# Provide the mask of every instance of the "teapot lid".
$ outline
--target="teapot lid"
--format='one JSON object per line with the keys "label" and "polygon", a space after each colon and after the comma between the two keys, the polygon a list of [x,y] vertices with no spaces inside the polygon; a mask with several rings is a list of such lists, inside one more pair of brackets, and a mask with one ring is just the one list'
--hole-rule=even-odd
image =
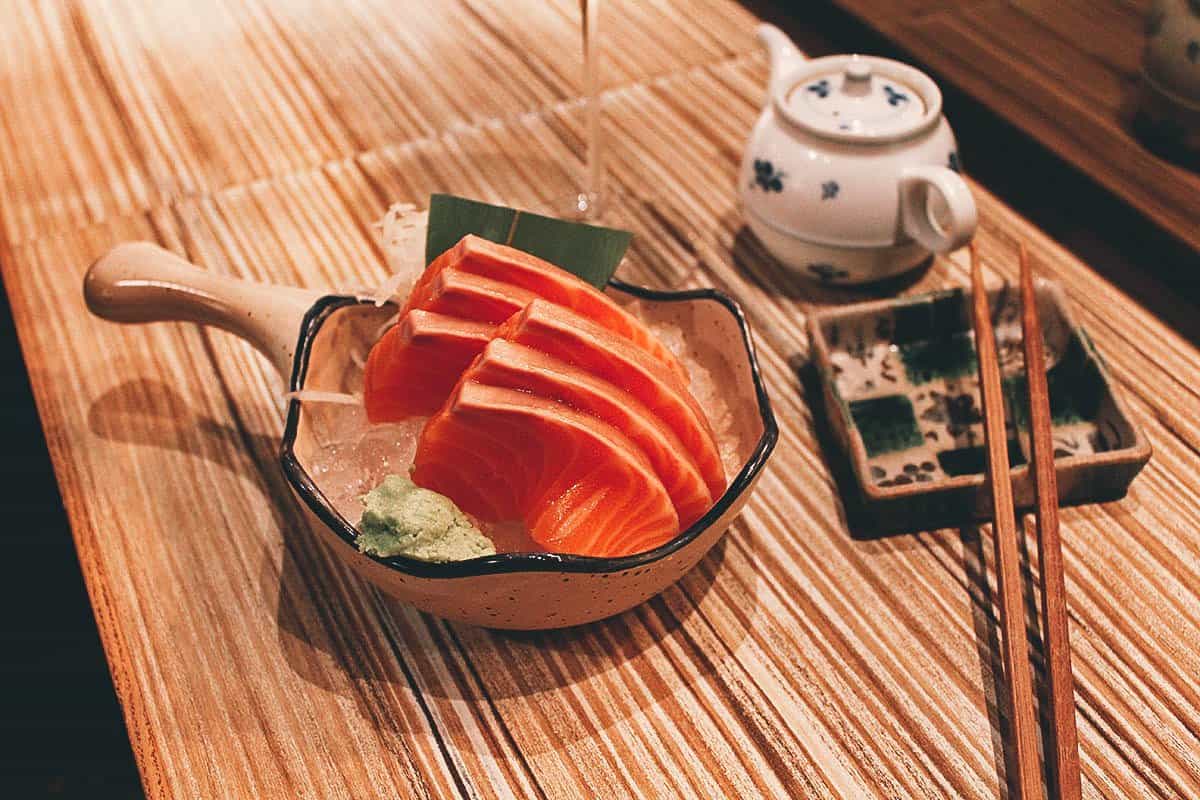
{"label": "teapot lid", "polygon": [[936,85],[927,75],[912,67],[890,59],[859,55],[837,55],[810,60],[798,66],[780,81],[774,99],[778,112],[793,124],[827,138],[860,142],[880,142],[906,138],[926,129],[936,122],[941,112],[941,95]]}

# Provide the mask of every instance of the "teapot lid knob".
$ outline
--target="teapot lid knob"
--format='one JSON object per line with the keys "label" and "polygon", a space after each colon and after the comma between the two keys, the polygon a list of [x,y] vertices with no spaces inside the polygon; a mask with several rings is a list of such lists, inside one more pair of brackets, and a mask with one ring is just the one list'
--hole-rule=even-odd
{"label": "teapot lid knob", "polygon": [[872,67],[868,61],[856,59],[849,62],[845,69],[842,90],[846,95],[855,96],[862,96],[868,94],[871,90]]}
{"label": "teapot lid knob", "polygon": [[872,66],[868,61],[856,58],[848,63],[845,70],[846,80],[857,82],[865,81],[869,80],[872,74]]}

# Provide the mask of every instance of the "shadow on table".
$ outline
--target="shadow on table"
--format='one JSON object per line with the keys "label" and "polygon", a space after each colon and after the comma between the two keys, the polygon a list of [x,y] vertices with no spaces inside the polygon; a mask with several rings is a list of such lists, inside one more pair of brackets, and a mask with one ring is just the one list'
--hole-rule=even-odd
{"label": "shadow on table", "polygon": [[[988,581],[988,560],[979,526],[972,521],[964,522],[961,516],[948,513],[942,518],[929,517],[881,525],[877,518],[866,513],[853,498],[858,497],[858,489],[848,458],[835,440],[824,415],[823,395],[815,368],[799,359],[793,365],[801,392],[807,397],[812,414],[809,420],[810,432],[817,440],[837,486],[842,502],[839,509],[843,523],[851,537],[858,540],[876,540],[887,536],[892,544],[910,542],[916,547],[916,538],[902,535],[957,527],[963,553],[963,581],[970,601],[981,682],[984,688],[986,708],[992,732],[993,757],[1000,783],[1017,774],[1012,765],[1015,752],[1006,745],[1010,713],[1004,706],[1007,696],[999,627],[993,593]],[[1041,637],[1034,600],[1035,590],[1026,538],[1020,539],[1023,596],[1029,628],[1031,653],[1037,660],[1041,647]],[[1034,680],[1041,696],[1041,707],[1046,708],[1044,680]],[[1016,796],[1014,787],[1009,787],[1006,797]],[[1043,716],[1044,739],[1049,721]]]}
{"label": "shadow on table", "polygon": [[[731,252],[733,262],[741,273],[755,282],[766,292],[817,306],[843,305],[897,296],[918,283],[926,276],[934,261],[932,255],[916,267],[895,276],[864,284],[844,286],[823,283],[787,267],[775,258],[747,226],[741,225],[735,235]],[[740,225],[741,215],[736,213],[734,219],[723,219],[723,226]]]}
{"label": "shadow on table", "polygon": [[[1006,797],[1018,797],[1016,755],[1010,734],[1012,714],[1007,701],[1008,694],[995,598],[988,580],[987,559],[983,537],[978,526],[965,526],[958,531],[962,545],[965,583],[971,606],[980,673],[980,683],[984,687],[986,707],[991,728],[993,756],[1002,791],[1007,790]],[[1023,609],[1034,675],[1033,679],[1039,710],[1048,709],[1049,686],[1042,668],[1043,640],[1035,597],[1035,589],[1026,537],[1019,537]],[[1043,743],[1052,741],[1052,722],[1045,712],[1038,715]]]}
{"label": "shadow on table", "polygon": [[[430,725],[457,748],[490,750],[495,746],[467,735],[458,725],[446,726],[441,722],[459,713],[453,709],[467,705],[486,727],[495,714],[511,732],[547,727],[551,735],[522,739],[515,744],[525,755],[561,747],[561,743],[589,738],[660,701],[663,697],[712,674],[747,634],[742,622],[755,614],[755,593],[732,575],[726,561],[731,544],[728,535],[681,581],[642,605],[609,619],[565,629],[527,632],[492,630],[438,619],[366,587],[354,575],[345,575],[365,590],[354,610],[336,607],[347,600],[327,594],[323,587],[332,569],[312,565],[314,559],[299,547],[285,546],[278,587],[279,640],[289,663],[302,679],[336,692],[325,663],[342,670],[355,686],[354,697],[364,718],[374,727],[403,734],[401,715],[376,708],[379,697],[394,696],[395,690],[378,688],[389,684],[414,693]],[[715,585],[723,603],[735,604],[735,614],[704,614]],[[720,652],[703,649],[697,640],[711,634],[719,626]],[[663,650],[687,652],[682,664],[672,665]],[[572,704],[594,702],[592,713],[571,712]],[[755,558],[742,540],[737,546],[741,558]],[[743,529],[729,535],[749,538]]]}
{"label": "shadow on table", "polygon": [[372,669],[360,662],[363,648],[355,646],[364,637],[361,611],[368,603],[366,587],[328,552],[310,530],[308,518],[295,501],[278,465],[279,439],[273,435],[252,434],[235,426],[197,413],[174,388],[158,380],[134,379],[112,388],[94,402],[89,409],[88,426],[94,435],[110,440],[168,449],[204,458],[231,471],[235,468],[219,455],[220,449],[204,447],[205,439],[239,440],[254,458],[258,469],[245,477],[257,484],[275,530],[282,532],[282,556],[274,542],[265,548],[259,573],[264,608],[274,609],[279,625],[279,642],[288,663],[301,678],[328,691],[345,691],[345,682],[329,672],[330,655],[352,677],[372,674]]}
{"label": "shadow on table", "polygon": [[[756,600],[753,587],[747,592],[733,575],[726,556],[731,548],[739,552],[739,558],[754,557],[746,546],[749,532],[740,528],[721,540],[689,573],[663,593],[626,612],[597,622],[563,629],[540,631],[491,630],[455,623],[446,625],[466,662],[473,665],[487,695],[494,699],[529,698],[567,688],[589,684],[598,689],[611,682],[623,682],[615,673],[634,661],[645,665],[662,657],[661,648],[668,640],[686,651],[696,651],[695,630],[721,627],[723,640],[732,651],[747,634],[738,620],[752,618]],[[715,587],[721,598],[714,601],[735,606],[734,613],[716,620],[704,613]],[[696,672],[683,676],[688,683],[712,671],[711,654],[693,653]],[[740,538],[738,545],[730,544],[731,536]]]}
{"label": "shadow on table", "polygon": [[[998,620],[993,592],[988,581],[988,558],[979,526],[973,521],[964,522],[961,515],[946,513],[941,519],[935,516],[896,521],[882,526],[878,518],[865,512],[853,498],[858,497],[858,489],[848,458],[835,440],[824,416],[823,396],[815,368],[799,359],[793,365],[800,389],[808,399],[812,414],[809,420],[810,433],[816,438],[842,499],[839,510],[843,524],[851,537],[865,543],[886,537],[894,547],[918,546],[916,537],[903,535],[927,531],[957,529],[962,548],[963,582],[970,602],[979,668],[992,735],[992,750],[998,777],[1002,785],[1017,774],[1013,764],[1015,751],[1006,745],[1010,719]],[[1035,590],[1026,538],[1020,537],[1022,587],[1032,656],[1036,662],[1041,654],[1041,635],[1035,603]],[[1039,692],[1041,709],[1047,707],[1046,682],[1035,677],[1035,686]],[[1049,720],[1042,715],[1043,740],[1047,741]],[[1005,797],[1015,797],[1015,786],[1009,786]]]}
{"label": "shadow on table", "polygon": [[[282,555],[274,543],[264,548],[259,573],[264,608],[274,609],[281,653],[297,676],[320,689],[353,699],[361,718],[382,732],[405,734],[402,714],[380,707],[398,694],[387,686],[411,688],[431,725],[438,726],[439,713],[455,714],[445,703],[511,707],[509,700],[522,699],[522,714],[539,714],[548,702],[560,710],[569,701],[558,692],[591,686],[592,697],[617,697],[612,688],[628,679],[615,674],[634,661],[652,689],[642,696],[648,704],[717,670],[723,656],[697,644],[718,629],[723,652],[733,652],[747,633],[742,623],[755,615],[755,581],[733,576],[725,560],[731,537],[739,537],[735,548],[746,573],[753,573],[756,555],[752,536],[739,524],[691,572],[660,596],[609,620],[563,630],[525,633],[494,631],[442,621],[385,597],[356,576],[321,541],[294,499],[277,463],[278,443],[273,436],[254,435],[196,413],[173,388],[159,381],[141,379],[123,383],[103,395],[89,409],[88,424],[93,434],[111,440],[176,450],[233,468],[201,444],[209,436],[243,440],[257,461],[260,474],[249,476],[260,484],[275,525],[283,534]],[[557,713],[547,723],[558,727],[556,741],[593,735],[573,715]],[[640,711],[634,702],[617,708],[606,701],[604,726]],[[671,650],[690,653],[680,675],[661,652],[669,640]],[[721,603],[721,613],[703,613],[713,603]],[[456,746],[476,746],[465,736]],[[715,586],[721,599],[709,602]]]}

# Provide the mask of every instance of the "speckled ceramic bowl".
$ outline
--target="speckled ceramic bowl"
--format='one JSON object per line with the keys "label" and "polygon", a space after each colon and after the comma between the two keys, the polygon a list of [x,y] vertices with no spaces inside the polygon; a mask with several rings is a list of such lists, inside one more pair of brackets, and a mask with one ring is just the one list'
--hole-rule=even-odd
{"label": "speckled ceramic bowl", "polygon": [[[975,351],[967,291],[952,291],[852,305],[815,314],[808,320],[814,360],[819,371],[827,418],[850,465],[855,491],[846,493],[847,511],[883,533],[891,529],[926,528],[986,517],[991,501],[984,485],[985,451]],[[1039,280],[1036,291],[1043,328],[1060,502],[1071,505],[1121,497],[1150,456],[1150,445],[1134,427],[1090,338],[1072,319],[1060,285]],[[1034,495],[1028,467],[1029,439],[1019,296],[1014,287],[990,290],[1004,388],[1015,501],[1019,507],[1031,507]]]}
{"label": "speckled ceramic bowl", "polygon": [[[726,391],[729,414],[728,435],[722,442],[731,484],[707,514],[667,544],[640,555],[612,559],[541,553],[506,553],[454,563],[428,563],[405,558],[376,558],[357,551],[354,526],[323,494],[311,473],[322,414],[334,413],[322,404],[290,401],[281,450],[282,468],[303,505],[322,523],[314,526],[328,545],[361,575],[389,594],[437,616],[495,628],[538,629],[571,626],[604,618],[632,607],[661,592],[690,570],[722,536],[745,504],[777,439],[776,423],[759,372],[746,321],[734,301],[716,291],[659,292],[612,281],[608,294],[646,321],[674,324],[683,332],[692,358]],[[347,296],[320,296],[295,288],[266,286],[213,275],[150,243],[131,243],[117,247],[91,267],[83,288],[90,309],[103,318],[121,322],[189,320],[224,328],[252,342],[287,376],[293,390],[355,391],[361,387],[361,367],[351,353],[363,355],[394,308]]]}

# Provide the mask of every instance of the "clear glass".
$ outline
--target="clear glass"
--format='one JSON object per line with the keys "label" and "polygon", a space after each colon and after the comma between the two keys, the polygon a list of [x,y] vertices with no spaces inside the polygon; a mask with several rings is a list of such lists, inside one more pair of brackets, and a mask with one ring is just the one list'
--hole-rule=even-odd
{"label": "clear glass", "polygon": [[583,96],[585,164],[577,189],[567,197],[549,203],[545,211],[551,215],[585,221],[599,222],[603,214],[603,202],[605,195],[605,170],[603,160],[603,140],[601,118],[602,107],[601,86],[601,45],[600,8],[602,0],[580,0],[583,54]]}
{"label": "clear glass", "polygon": [[585,216],[598,215],[604,177],[600,123],[601,104],[600,89],[600,10],[601,0],[581,0],[583,39],[584,85],[586,128],[586,153],[585,180],[577,205]]}

